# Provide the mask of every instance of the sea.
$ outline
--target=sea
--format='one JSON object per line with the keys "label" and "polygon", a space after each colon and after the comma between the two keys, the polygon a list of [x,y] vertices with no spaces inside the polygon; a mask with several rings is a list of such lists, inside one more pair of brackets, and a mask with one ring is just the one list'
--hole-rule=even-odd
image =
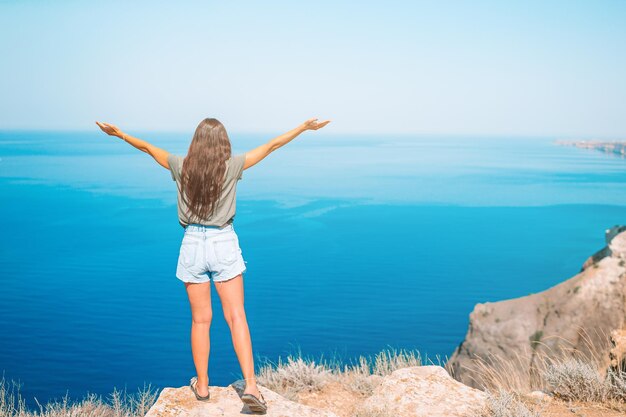
{"label": "sea", "polygon": [[[596,151],[555,145],[556,137],[405,135],[343,135],[308,131],[245,172],[238,186],[235,224],[247,268],[244,277],[245,303],[257,367],[300,354],[309,360],[351,362],[389,349],[418,351],[434,363],[444,362],[465,337],[469,315],[476,304],[524,296],[547,289],[578,273],[585,259],[605,245],[605,229],[626,222],[626,160]],[[95,394],[108,398],[114,389],[132,393],[147,385],[156,389],[186,385],[195,373],[189,344],[191,315],[184,285],[174,276],[183,231],[177,219],[176,188],[168,170],[156,163],[150,156],[96,130],[88,131],[0,131],[0,370],[5,380],[17,382],[28,405]],[[209,369],[210,385],[226,385],[242,377],[216,291],[212,291],[213,315]],[[185,156],[193,132],[129,132],[173,153]],[[230,133],[234,153],[245,152],[272,138],[269,134]]]}

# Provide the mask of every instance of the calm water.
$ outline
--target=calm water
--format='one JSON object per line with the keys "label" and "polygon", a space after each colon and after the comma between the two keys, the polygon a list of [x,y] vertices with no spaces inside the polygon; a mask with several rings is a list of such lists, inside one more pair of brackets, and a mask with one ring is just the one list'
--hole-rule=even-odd
{"label": "calm water", "polygon": [[[325,136],[308,133],[245,172],[238,189],[238,209],[235,223],[248,269],[245,278],[246,303],[256,355],[273,360],[299,350],[308,357],[333,356],[349,360],[361,354],[374,354],[387,347],[418,349],[430,356],[449,356],[465,335],[469,314],[475,303],[521,296],[547,288],[576,273],[586,258],[604,245],[603,230],[626,220],[625,161],[598,153],[552,145],[554,138],[404,137]],[[121,141],[96,133],[4,132],[0,134],[0,336],[0,367],[7,379],[19,380],[30,405],[67,394],[78,399],[88,392],[108,395],[114,387],[133,391],[147,381],[158,387],[186,385],[194,371],[189,344],[190,311],[183,284],[174,276],[182,230],[176,219],[175,186],[168,171]],[[215,292],[210,366],[211,384],[226,385],[241,375]],[[137,134],[172,152],[185,155],[190,134]],[[231,134],[236,153],[262,143],[268,137]]]}

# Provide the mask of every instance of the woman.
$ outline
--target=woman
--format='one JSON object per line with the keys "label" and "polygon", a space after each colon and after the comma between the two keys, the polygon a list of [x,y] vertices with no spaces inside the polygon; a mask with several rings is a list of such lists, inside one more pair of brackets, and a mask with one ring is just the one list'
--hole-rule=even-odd
{"label": "woman", "polygon": [[229,326],[235,351],[240,364],[246,387],[241,398],[253,412],[266,412],[267,405],[256,384],[251,341],[244,308],[243,275],[246,269],[233,224],[236,204],[236,186],[244,170],[254,165],[307,130],[319,130],[331,121],[318,122],[316,118],[312,118],[293,129],[248,152],[232,155],[230,141],[223,124],[213,118],[205,118],[197,127],[187,153],[185,157],[172,154],[145,141],[126,134],[115,126],[107,123],[95,122],[108,135],[118,137],[140,150],[152,156],[160,165],[169,170],[178,190],[177,206],[179,222],[185,229],[179,254],[176,275],[184,283],[190,303],[192,316],[191,333],[191,348],[197,375],[190,379],[190,387],[198,400],[205,401],[209,400],[208,360],[210,348],[209,331],[212,317],[210,280],[213,280],[222,304],[224,316]]}

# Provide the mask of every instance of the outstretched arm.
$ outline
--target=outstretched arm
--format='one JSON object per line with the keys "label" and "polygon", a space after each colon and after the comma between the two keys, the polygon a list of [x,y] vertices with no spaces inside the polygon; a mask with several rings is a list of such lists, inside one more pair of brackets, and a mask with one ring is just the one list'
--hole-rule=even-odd
{"label": "outstretched arm", "polygon": [[141,151],[149,154],[161,165],[167,169],[169,169],[169,165],[167,161],[167,157],[169,153],[165,150],[157,147],[144,140],[131,136],[121,131],[117,126],[110,124],[96,121],[96,123],[103,131],[109,135],[118,137]]}
{"label": "outstretched arm", "polygon": [[250,151],[246,152],[245,164],[244,165],[244,170],[256,164],[262,160],[272,152],[288,143],[306,130],[317,130],[327,125],[331,121],[318,122],[316,118],[311,118],[306,121],[297,127],[283,134],[272,139],[268,142]]}

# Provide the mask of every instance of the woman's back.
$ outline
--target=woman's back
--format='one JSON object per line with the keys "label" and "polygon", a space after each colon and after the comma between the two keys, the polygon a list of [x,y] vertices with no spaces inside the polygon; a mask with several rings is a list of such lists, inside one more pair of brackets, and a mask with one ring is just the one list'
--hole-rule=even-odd
{"label": "woman's back", "polygon": [[[246,264],[232,222],[235,214],[237,181],[241,179],[243,170],[255,165],[273,152],[307,130],[319,130],[331,121],[318,123],[316,118],[309,119],[299,126],[243,154],[232,155],[228,136],[222,124],[216,119],[206,118],[198,125],[188,151],[191,159],[170,153],[147,142],[125,134],[114,125],[96,122],[101,129],[109,135],[118,137],[149,154],[163,167],[170,170],[172,179],[177,183],[179,222],[185,229],[181,244],[175,276],[183,282],[188,294],[192,316],[191,334],[192,352],[197,375],[190,379],[190,387],[198,400],[209,401],[208,355],[210,348],[209,330],[212,317],[211,289],[210,280],[214,281],[231,334],[235,350],[241,366],[245,387],[240,399],[254,413],[266,414],[267,404],[256,384],[250,334],[243,305],[243,275],[246,270]],[[187,188],[186,182],[191,177],[192,209],[198,215],[193,215],[186,204],[188,194],[182,192],[181,182]],[[208,211],[215,209],[206,219],[196,219]]]}
{"label": "woman's back", "polygon": [[245,154],[232,155],[226,161],[226,167],[223,184],[222,193],[216,205],[214,213],[207,218],[203,219],[193,218],[189,209],[183,198],[181,187],[181,179],[183,163],[185,157],[170,153],[167,158],[170,169],[172,180],[176,182],[178,195],[177,202],[179,223],[184,227],[191,223],[222,227],[232,222],[236,211],[236,188],[238,180],[242,179],[245,160]]}

